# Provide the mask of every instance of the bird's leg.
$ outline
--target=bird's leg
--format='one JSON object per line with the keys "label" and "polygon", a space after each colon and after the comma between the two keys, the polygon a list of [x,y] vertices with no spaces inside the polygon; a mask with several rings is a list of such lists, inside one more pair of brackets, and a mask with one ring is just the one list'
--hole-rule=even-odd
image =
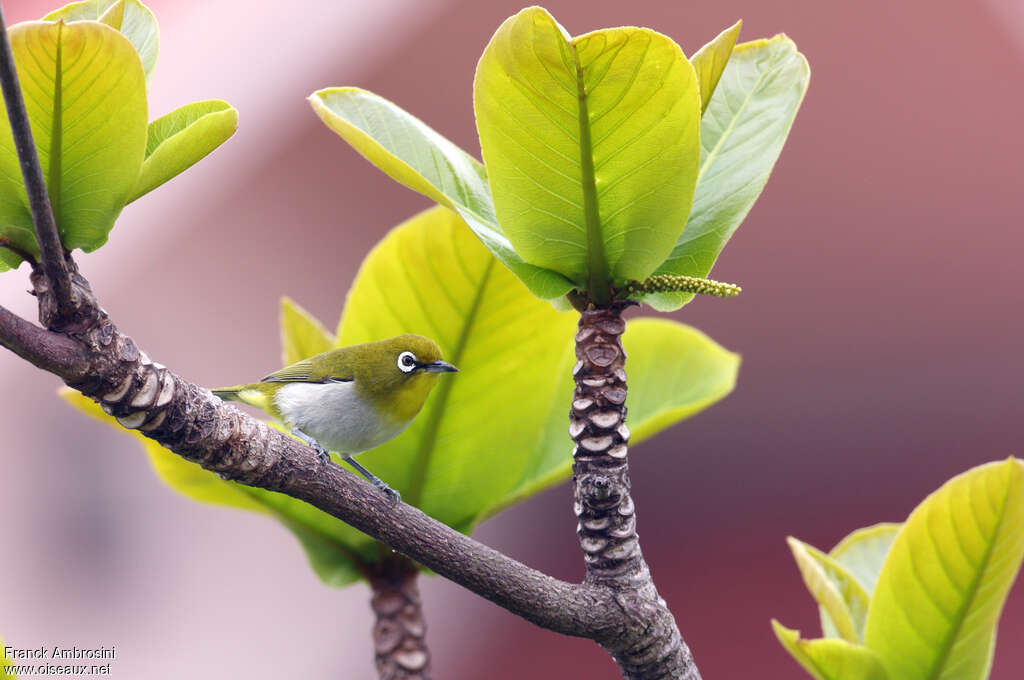
{"label": "bird's leg", "polygon": [[342,459],[349,464],[369,482],[392,498],[392,505],[396,505],[401,499],[400,493],[393,489],[388,485],[370,472],[364,467],[355,461],[353,457],[347,456]]}
{"label": "bird's leg", "polygon": [[317,440],[298,429],[293,429],[291,433],[296,436],[308,446],[314,449],[320,456],[324,464],[327,464],[331,462],[330,454]]}

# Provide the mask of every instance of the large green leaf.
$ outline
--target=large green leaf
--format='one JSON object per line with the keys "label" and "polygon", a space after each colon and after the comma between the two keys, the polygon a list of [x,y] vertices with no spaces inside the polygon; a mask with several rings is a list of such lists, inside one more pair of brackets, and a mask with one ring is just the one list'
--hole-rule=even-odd
{"label": "large green leaf", "polygon": [[398,182],[457,212],[491,252],[541,299],[552,299],[562,296],[572,288],[572,283],[557,273],[528,264],[514,250],[497,223],[484,167],[475,159],[421,121],[387,100],[360,88],[327,88],[313,93],[309,98],[312,107],[325,124],[368,160]]}
{"label": "large green leaf", "polygon": [[[723,247],[746,216],[764,187],[784,144],[808,85],[810,72],[806,60],[789,38],[781,35],[770,39],[753,41],[736,46],[701,121],[701,164],[691,211],[685,227],[669,257],[655,273],[706,277]],[[685,305],[694,295],[687,293],[657,293],[643,299],[658,310],[670,311]]]}
{"label": "large green leaf", "polygon": [[880,573],[869,610],[865,634],[865,643],[881,657],[892,677],[902,680],[975,680],[987,677],[997,621],[1024,554],[1024,462],[1014,459],[980,466],[950,480],[916,507],[895,539]]}
{"label": "large green leaf", "polygon": [[[434,338],[461,372],[441,380],[420,415],[401,436],[361,456],[359,461],[431,515],[465,532],[499,509],[570,476],[571,452],[566,411],[572,394],[573,338],[577,315],[559,312],[535,297],[490,254],[456,214],[439,206],[418,215],[392,231],[366,258],[349,294],[336,343],[346,345],[413,331]],[[630,321],[623,341],[628,353],[630,426],[638,427],[637,442],[723,397],[733,386],[739,359],[697,331],[671,321],[639,319]],[[146,447],[161,477],[173,487],[196,499],[250,508],[254,501],[297,534],[319,574],[330,584],[340,585],[356,577],[361,564],[379,558],[375,541],[307,505],[284,496],[230,484],[152,443]],[[286,299],[281,310],[286,362],[320,352],[333,339],[312,316]]]}
{"label": "large green leaf", "polygon": [[607,297],[610,283],[646,278],[664,261],[676,243],[690,209],[699,163],[700,90],[694,69],[673,40],[647,29],[628,27],[602,30],[571,38],[547,11],[531,6],[503,22],[479,60],[474,85],[474,102],[480,140],[499,224],[519,254],[529,263],[559,272],[600,301]]}
{"label": "large green leaf", "polygon": [[141,61],[148,81],[155,66],[159,51],[159,28],[155,17],[148,7],[137,0],[85,0],[72,3],[50,13],[43,18],[44,22],[62,20],[66,23],[74,21],[90,20],[99,21],[108,25],[124,34],[134,46]]}
{"label": "large green leaf", "polygon": [[724,30],[714,39],[698,50],[690,59],[696,73],[700,87],[701,103],[701,113],[705,112],[722,74],[731,56],[743,21],[737,21],[734,25]]}
{"label": "large green leaf", "polygon": [[219,100],[207,100],[185,105],[151,122],[148,127],[146,155],[129,202],[135,200],[188,169],[219,146],[234,133],[237,127],[238,112],[226,102]]}
{"label": "large green leaf", "polygon": [[852,643],[861,643],[863,630],[869,603],[868,595],[853,576],[833,559],[815,548],[790,536],[788,542],[805,584],[809,591],[825,612],[841,638]]}
{"label": "large green leaf", "polygon": [[[636,318],[629,321],[622,340],[627,356],[626,368],[629,386],[627,404],[631,446],[637,445],[661,431],[724,398],[734,388],[741,357],[723,348],[697,329],[670,320],[647,318]],[[569,347],[558,369],[563,377],[544,428],[537,433],[536,455],[531,468],[518,486],[483,513],[482,519],[570,477],[572,460],[564,451],[569,442],[566,430],[566,416],[559,399],[568,397],[574,389],[570,371],[575,361],[575,352]]]}
{"label": "large green leaf", "polygon": [[131,434],[142,444],[158,477],[171,488],[196,501],[242,509],[275,517],[295,534],[304,549],[313,569],[326,585],[338,587],[351,583],[359,578],[361,565],[377,558],[375,552],[359,555],[352,546],[367,546],[367,538],[344,523],[306,504],[284,495],[226,481],[216,475],[180,457],[134,430],[125,430],[102,411],[97,404],[73,390],[62,388],[61,395],[70,403],[87,414]]}
{"label": "large green leaf", "polygon": [[[858,583],[869,599],[872,595],[877,579],[892,543],[903,524],[889,523],[882,523],[854,531],[837,544],[828,556],[847,571]],[[839,633],[825,608],[820,606],[820,614],[824,637],[840,637]]]}
{"label": "large green leaf", "polygon": [[[135,49],[124,36],[103,23],[87,21],[70,23],[28,22],[13,26],[9,32],[39,158],[62,241],[67,249],[81,248],[89,252],[102,245],[136,182],[144,156],[146,141],[146,102],[143,70]],[[0,125],[0,235],[26,250],[37,253],[32,230],[32,222],[11,133],[8,125]],[[17,265],[6,250],[0,249],[4,254],[0,270]],[[6,111],[1,103],[2,119],[6,120]]]}
{"label": "large green leaf", "polygon": [[782,626],[778,621],[772,620],[772,627],[780,642],[810,675],[817,680],[889,680],[889,676],[877,655],[869,649],[840,639],[824,639],[808,640],[800,639],[799,632]]}

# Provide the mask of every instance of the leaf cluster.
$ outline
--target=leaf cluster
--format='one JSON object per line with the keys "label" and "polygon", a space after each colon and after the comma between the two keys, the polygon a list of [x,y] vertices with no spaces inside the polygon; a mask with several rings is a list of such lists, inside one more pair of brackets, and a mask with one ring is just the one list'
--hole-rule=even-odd
{"label": "leaf cluster", "polygon": [[[236,131],[237,111],[221,100],[192,102],[147,124],[146,85],[156,62],[160,35],[154,14],[138,0],[87,0],[68,5],[39,20],[12,25],[9,34],[32,132],[62,244],[67,251],[78,248],[90,252],[103,245],[123,207],[197,163]],[[0,125],[0,271],[18,267],[24,256],[39,257],[28,201],[10,128]]]}
{"label": "leaf cluster", "polygon": [[[807,88],[809,73],[806,61],[786,36],[736,45],[740,24],[733,25],[688,59],[674,41],[649,29],[622,26],[571,37],[544,9],[531,6],[505,21],[493,36],[478,64],[474,86],[474,105],[484,165],[397,105],[363,89],[347,87],[318,90],[309,99],[323,121],[372,163],[404,185],[457,212],[492,253],[540,299],[557,299],[569,293],[600,304],[651,275],[705,277],[766,183]],[[637,296],[660,310],[678,309],[693,295],[670,290]]]}
{"label": "leaf cluster", "polygon": [[785,648],[817,680],[985,680],[991,668],[998,619],[1008,593],[1024,557],[1024,461],[1012,457],[1004,462],[982,465],[954,478],[924,500],[902,524],[881,524],[853,532],[827,554],[795,539],[788,541],[807,588],[819,604],[824,638],[808,640],[773,620],[774,631]]}

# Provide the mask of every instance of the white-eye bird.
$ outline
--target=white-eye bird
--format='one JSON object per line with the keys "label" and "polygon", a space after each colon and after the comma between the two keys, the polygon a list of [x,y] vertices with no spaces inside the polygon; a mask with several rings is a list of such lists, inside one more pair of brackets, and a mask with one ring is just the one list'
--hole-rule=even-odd
{"label": "white-eye bird", "polygon": [[261,382],[211,390],[221,399],[239,401],[261,409],[288,426],[295,435],[320,453],[325,462],[330,462],[329,451],[334,451],[373,484],[398,500],[399,494],[355,461],[353,456],[390,440],[404,430],[419,412],[441,373],[458,371],[456,367],[441,359],[441,349],[431,340],[418,335],[407,334],[384,340],[334,349],[293,364],[267,376]]}

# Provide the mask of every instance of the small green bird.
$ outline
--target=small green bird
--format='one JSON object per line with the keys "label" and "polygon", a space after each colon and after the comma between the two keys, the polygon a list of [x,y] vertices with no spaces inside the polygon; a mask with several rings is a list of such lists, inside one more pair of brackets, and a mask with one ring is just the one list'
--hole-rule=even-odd
{"label": "small green bird", "polygon": [[390,440],[405,429],[422,408],[440,373],[458,371],[456,367],[441,359],[441,350],[433,341],[418,335],[407,334],[388,339],[331,350],[293,364],[265,377],[261,382],[211,390],[220,399],[239,401],[261,409],[288,426],[297,437],[319,452],[326,463],[330,461],[329,451],[335,451],[370,482],[398,500],[399,494],[355,461],[353,456]]}

